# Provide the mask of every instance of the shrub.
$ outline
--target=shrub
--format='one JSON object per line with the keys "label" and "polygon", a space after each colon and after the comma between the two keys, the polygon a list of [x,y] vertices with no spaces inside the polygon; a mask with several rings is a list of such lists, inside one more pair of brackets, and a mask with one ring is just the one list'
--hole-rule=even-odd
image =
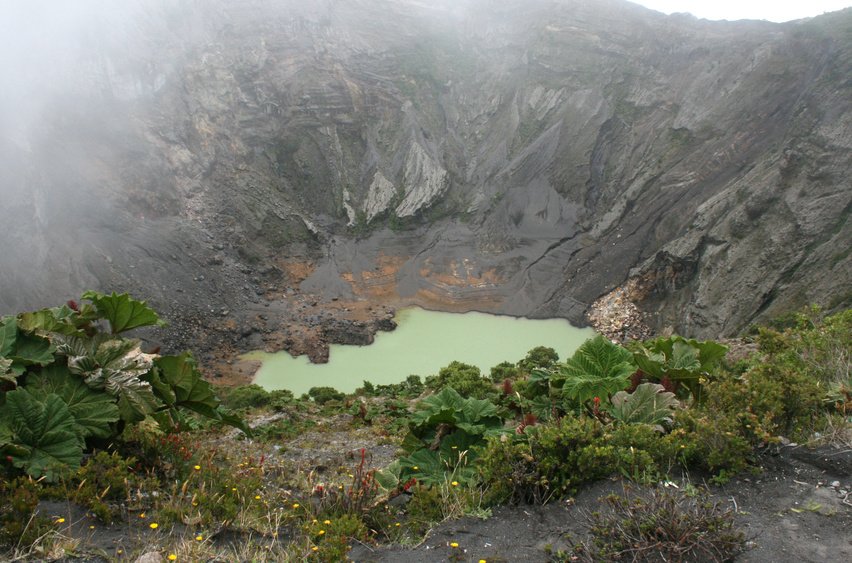
{"label": "shrub", "polygon": [[[493,502],[503,501],[544,503],[553,497],[559,497],[574,492],[579,485],[617,473],[633,479],[645,480],[657,474],[657,464],[652,453],[632,444],[630,438],[636,431],[614,430],[595,419],[583,416],[578,418],[565,416],[557,422],[526,428],[526,439],[489,439],[479,461],[481,480],[490,487],[489,500]],[[647,445],[659,443],[660,438],[649,438],[655,431],[646,425],[643,436]]]}
{"label": "shrub", "polygon": [[38,505],[41,488],[38,482],[29,477],[20,477],[10,480],[0,479],[0,545],[30,545],[40,537],[44,532],[50,528],[50,521],[37,514],[36,510]]}
{"label": "shrub", "polygon": [[492,382],[498,384],[503,382],[506,380],[515,381],[524,374],[520,368],[510,362],[502,362],[490,368],[490,378]]}
{"label": "shrub", "polygon": [[427,377],[425,385],[429,390],[438,391],[450,387],[464,397],[483,399],[496,395],[496,389],[490,381],[482,376],[478,367],[455,361],[445,367],[440,369],[438,375]]}
{"label": "shrub", "polygon": [[227,391],[223,399],[223,403],[229,408],[236,410],[261,407],[269,404],[271,400],[270,393],[258,385],[254,384],[239,386]]}
{"label": "shrub", "polygon": [[132,469],[137,461],[134,457],[124,458],[116,452],[99,451],[89,458],[86,462],[64,486],[54,488],[61,498],[68,498],[81,505],[90,509],[95,516],[105,523],[111,523],[119,514],[119,503],[127,498],[130,489],[136,480]]}
{"label": "shrub", "polygon": [[600,499],[605,509],[588,514],[588,527],[592,537],[591,544],[576,544],[574,554],[564,560],[601,561],[730,561],[745,548],[745,534],[734,526],[734,512],[709,499],[705,491],[695,495],[680,491],[673,492],[666,489],[653,489],[640,495],[627,492],[625,496],[613,495]]}
{"label": "shrub", "polygon": [[331,401],[341,401],[345,398],[345,394],[331,387],[322,386],[320,387],[313,387],[309,389],[308,394],[316,403],[323,405]]}
{"label": "shrub", "polygon": [[518,367],[526,372],[530,372],[535,369],[550,369],[558,362],[559,358],[558,354],[553,348],[540,346],[534,348],[527,353],[526,357],[518,362]]}

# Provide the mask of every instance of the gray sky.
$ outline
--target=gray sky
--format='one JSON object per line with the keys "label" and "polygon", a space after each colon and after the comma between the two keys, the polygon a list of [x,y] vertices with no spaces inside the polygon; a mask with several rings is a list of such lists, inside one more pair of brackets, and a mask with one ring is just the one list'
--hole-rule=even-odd
{"label": "gray sky", "polygon": [[852,0],[630,0],[646,7],[669,14],[676,12],[689,12],[697,17],[714,20],[725,19],[731,20],[742,19],[763,19],[776,22],[781,22],[820,15],[825,12],[835,11],[852,6]]}

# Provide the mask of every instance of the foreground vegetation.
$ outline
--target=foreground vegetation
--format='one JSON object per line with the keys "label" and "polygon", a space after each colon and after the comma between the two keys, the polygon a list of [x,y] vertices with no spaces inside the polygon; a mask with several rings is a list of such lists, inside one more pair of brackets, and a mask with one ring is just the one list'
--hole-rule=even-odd
{"label": "foreground vegetation", "polygon": [[[4,462],[0,494],[0,537],[9,558],[50,557],[83,552],[119,559],[154,550],[171,560],[344,560],[352,542],[417,544],[436,522],[467,515],[488,518],[492,507],[506,503],[544,503],[572,495],[584,484],[614,475],[650,487],[688,471],[718,483],[756,468],[759,455],[782,441],[852,443],[852,380],[849,373],[852,310],[826,317],[814,308],[750,332],[733,355],[722,343],[667,337],[620,346],[597,336],[562,362],[551,348],[536,348],[520,361],[500,363],[484,376],[476,367],[454,362],[430,377],[412,376],[397,385],[364,385],[350,396],[322,386],[299,398],[286,391],[268,392],[254,385],[216,391],[202,379],[190,355],[168,356],[143,352],[139,341],[122,337],[124,331],[159,323],[155,313],[130,297],[89,293],[83,306],[75,304],[1,319],[0,330],[0,449]],[[650,493],[607,498],[604,511],[588,515],[593,543],[577,543],[571,553],[552,553],[554,560],[632,560],[653,548],[671,559],[696,557],[723,560],[741,551],[745,538],[733,525],[732,516],[695,489],[677,494],[652,488]],[[336,467],[321,466],[302,454],[311,439],[320,444],[344,436]],[[121,541],[108,545],[96,540],[101,529],[120,530]],[[398,455],[380,462],[372,457],[379,446],[393,446]],[[243,429],[223,434],[222,422]]]}

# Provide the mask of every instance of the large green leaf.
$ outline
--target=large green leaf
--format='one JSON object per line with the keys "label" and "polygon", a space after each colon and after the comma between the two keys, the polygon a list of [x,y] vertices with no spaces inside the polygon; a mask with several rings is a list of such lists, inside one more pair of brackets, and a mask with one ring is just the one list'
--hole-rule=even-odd
{"label": "large green leaf", "polygon": [[114,398],[106,393],[93,390],[84,383],[81,378],[73,375],[65,366],[55,365],[43,369],[39,374],[28,375],[26,388],[31,391],[38,390],[38,395],[42,396],[53,393],[63,399],[74,418],[78,432],[82,438],[90,437],[109,438],[112,434],[111,424],[119,420],[119,412]]}
{"label": "large green leaf", "polygon": [[118,372],[106,379],[104,389],[111,395],[117,398],[117,405],[121,419],[130,422],[139,422],[162,406],[161,402],[154,396],[151,385],[147,382],[142,380],[136,375],[132,373]]}
{"label": "large green leaf", "polygon": [[419,482],[425,485],[429,486],[442,484],[445,480],[446,466],[440,457],[439,453],[426,448],[422,448],[408,456],[400,458],[401,472],[402,478],[406,480],[413,477]]}
{"label": "large green leaf", "polygon": [[83,377],[86,384],[95,389],[104,389],[109,380],[119,375],[123,378],[132,377],[136,378],[151,371],[155,355],[142,353],[137,340],[110,337],[106,335],[99,335],[91,339],[86,339],[71,337],[63,338],[56,351],[68,356],[67,364],[71,373]]}
{"label": "large green leaf", "polygon": [[155,364],[159,370],[159,376],[162,381],[170,386],[175,398],[173,402],[184,407],[190,403],[204,405],[214,410],[219,404],[211,385],[203,379],[193,356],[189,352],[185,352],[177,356],[163,356],[156,359]]}
{"label": "large green leaf", "polygon": [[680,404],[674,393],[666,392],[662,385],[647,383],[642,383],[630,395],[625,391],[620,391],[611,398],[612,406],[611,413],[615,419],[627,424],[648,424],[657,426],[666,423],[671,423],[673,412]]}
{"label": "large green leaf", "polygon": [[100,317],[106,319],[110,324],[111,332],[115,334],[135,328],[154,325],[163,326],[164,324],[154,310],[147,305],[145,301],[133,300],[127,293],[106,295],[91,291],[83,293],[83,299],[91,300]]}
{"label": "large green leaf", "polygon": [[15,345],[9,357],[17,364],[24,366],[37,365],[44,366],[53,363],[55,348],[51,342],[47,339],[37,335],[24,332],[19,332],[15,341]]}
{"label": "large green leaf", "polygon": [[636,370],[632,362],[632,354],[621,346],[612,343],[602,336],[599,335],[581,345],[571,358],[559,366],[560,374],[566,379],[562,390],[566,397],[581,404],[596,397],[607,398],[612,394],[625,388],[628,384],[630,375]]}
{"label": "large green leaf", "polygon": [[75,429],[73,416],[62,399],[57,394],[49,394],[40,401],[23,387],[7,393],[4,417],[6,423],[11,432],[11,447],[7,449],[14,465],[34,477],[44,476],[51,481],[64,471],[79,466],[82,456],[82,443]]}
{"label": "large green leaf", "polygon": [[17,335],[18,328],[15,318],[10,316],[0,318],[0,357],[8,357],[12,352]]}
{"label": "large green leaf", "polygon": [[44,335],[51,333],[57,333],[68,336],[81,336],[85,334],[81,328],[92,319],[86,318],[77,311],[64,304],[62,307],[47,308],[32,312],[28,312],[18,315],[18,326],[23,330],[37,333]]}
{"label": "large green leaf", "polygon": [[673,344],[671,358],[669,362],[670,368],[676,370],[696,371],[701,369],[701,364],[699,357],[700,350],[686,342],[676,341]]}

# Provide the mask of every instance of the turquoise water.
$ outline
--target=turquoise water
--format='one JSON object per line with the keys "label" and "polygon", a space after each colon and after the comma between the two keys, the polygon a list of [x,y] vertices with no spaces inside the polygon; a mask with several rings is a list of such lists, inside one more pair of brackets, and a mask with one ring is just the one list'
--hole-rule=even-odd
{"label": "turquoise water", "polygon": [[407,308],[398,312],[396,318],[398,326],[393,332],[379,332],[370,346],[331,345],[328,364],[311,364],[306,356],[293,357],[285,351],[272,354],[255,352],[243,357],[263,362],[253,381],[268,390],[289,389],[298,396],[317,386],[328,386],[344,392],[352,392],[366,380],[376,384],[399,383],[412,373],[424,377],[434,374],[454,360],[478,366],[486,376],[492,367],[503,361],[518,362],[535,346],[546,346],[557,350],[561,360],[570,356],[577,347],[595,334],[591,329],[579,329],[560,319],[537,320],[494,315],[474,312],[461,314],[430,311],[418,308]]}

